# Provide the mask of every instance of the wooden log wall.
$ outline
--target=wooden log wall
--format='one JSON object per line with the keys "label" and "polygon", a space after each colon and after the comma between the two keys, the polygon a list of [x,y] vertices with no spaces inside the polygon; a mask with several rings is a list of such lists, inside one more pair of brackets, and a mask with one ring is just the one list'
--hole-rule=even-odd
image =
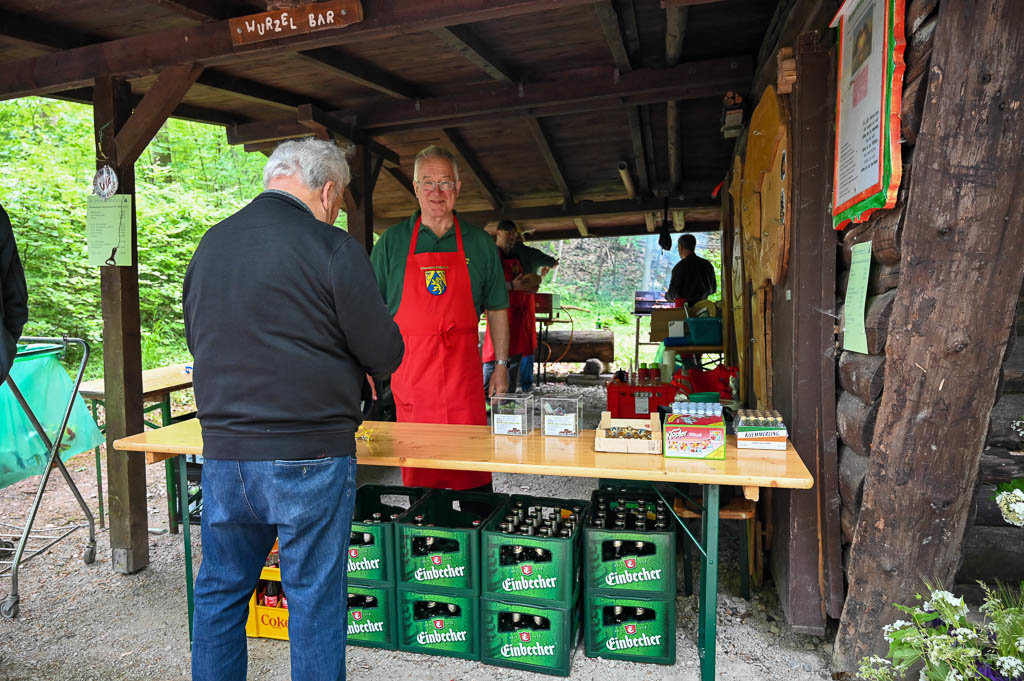
{"label": "wooden log wall", "polygon": [[[872,244],[872,262],[867,305],[868,355],[843,351],[837,364],[841,391],[837,406],[837,423],[842,443],[839,456],[839,476],[844,573],[848,570],[850,545],[854,539],[871,452],[874,424],[883,392],[888,321],[900,282],[901,240],[906,202],[913,180],[915,145],[921,123],[940,0],[907,0],[906,30],[908,43],[902,103],[903,179],[896,208],[875,214],[867,223],[846,228],[838,256],[840,267],[838,298],[840,311],[848,277],[852,245],[870,240]],[[996,485],[1024,475],[1024,440],[1010,428],[1011,422],[1024,416],[1024,292],[1022,288],[981,459],[976,490],[962,544],[962,561],[955,580],[959,591],[977,590],[977,580],[1019,583],[1024,577],[1024,529],[1005,524],[993,499]],[[841,312],[840,329],[845,317]]]}
{"label": "wooden log wall", "polygon": [[901,115],[903,178],[896,206],[891,210],[876,212],[866,223],[848,226],[842,235],[838,256],[840,271],[838,279],[839,339],[842,344],[845,319],[844,299],[854,244],[872,241],[872,259],[865,318],[869,355],[843,351],[838,362],[841,391],[837,403],[837,426],[842,444],[839,453],[839,477],[844,573],[848,568],[849,552],[860,509],[864,479],[867,471],[876,416],[884,387],[885,349],[889,320],[900,279],[901,241],[906,201],[913,178],[913,153],[924,104],[924,94],[937,18],[938,0],[907,0],[905,71]]}
{"label": "wooden log wall", "polygon": [[956,577],[957,588],[962,591],[975,589],[977,580],[991,581],[997,579],[1010,583],[1018,583],[1024,579],[1024,529],[1011,526],[1004,521],[994,499],[998,484],[1024,476],[1024,439],[1010,427],[1014,420],[1024,418],[1024,288],[1021,289],[1010,341],[1001,372],[999,394],[991,414],[985,450],[982,454],[977,485],[964,537],[962,562]]}

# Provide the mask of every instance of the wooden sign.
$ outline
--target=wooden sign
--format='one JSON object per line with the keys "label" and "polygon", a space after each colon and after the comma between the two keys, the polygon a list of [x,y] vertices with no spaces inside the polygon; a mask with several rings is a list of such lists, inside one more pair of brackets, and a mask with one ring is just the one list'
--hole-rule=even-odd
{"label": "wooden sign", "polygon": [[874,210],[894,207],[901,178],[900,119],[905,47],[904,26],[905,0],[846,0],[830,24],[840,32],[833,190],[833,221],[835,229],[842,229],[850,222],[864,222]]}
{"label": "wooden sign", "polygon": [[290,9],[272,11],[229,19],[232,43],[236,46],[277,39],[329,29],[342,27],[363,21],[363,10],[360,0],[329,0],[324,2],[313,3]]}

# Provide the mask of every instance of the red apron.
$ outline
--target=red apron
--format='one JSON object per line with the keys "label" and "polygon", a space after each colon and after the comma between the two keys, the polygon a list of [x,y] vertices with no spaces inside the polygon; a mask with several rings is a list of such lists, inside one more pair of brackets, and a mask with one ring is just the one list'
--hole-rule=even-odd
{"label": "red apron", "polygon": [[[404,360],[392,377],[391,387],[395,402],[397,421],[403,422],[487,425],[487,418],[483,399],[481,362],[478,350],[478,314],[475,307],[459,224],[456,217],[454,224],[457,246],[456,253],[415,253],[421,222],[418,218],[413,229],[404,277],[402,300],[394,319],[400,329],[405,345]],[[411,468],[401,468],[404,485],[463,490],[491,483],[491,473]]]}
{"label": "red apron", "polygon": [[[508,312],[509,328],[509,346],[508,353],[511,358],[517,355],[534,355],[537,341],[536,331],[534,295],[530,292],[509,290],[510,307]],[[500,250],[505,280],[510,282],[523,273],[522,265],[516,256],[508,256]],[[482,358],[484,362],[495,361],[494,349],[488,328],[483,345]]]}

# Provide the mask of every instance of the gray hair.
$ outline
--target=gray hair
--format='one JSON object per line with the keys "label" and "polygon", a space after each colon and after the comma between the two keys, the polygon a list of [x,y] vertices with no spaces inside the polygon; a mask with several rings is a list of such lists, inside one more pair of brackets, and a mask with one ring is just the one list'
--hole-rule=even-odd
{"label": "gray hair", "polygon": [[439,159],[449,161],[452,167],[455,181],[459,181],[459,175],[458,164],[456,158],[452,152],[446,148],[436,145],[430,145],[421,150],[415,158],[414,169],[414,179],[418,180],[418,173],[421,162],[428,159]]}
{"label": "gray hair", "polygon": [[333,142],[308,138],[282,142],[272,153],[264,169],[263,180],[265,189],[274,178],[296,176],[310,190],[319,190],[329,181],[335,181],[339,194],[350,183],[351,177],[350,170],[343,151]]}

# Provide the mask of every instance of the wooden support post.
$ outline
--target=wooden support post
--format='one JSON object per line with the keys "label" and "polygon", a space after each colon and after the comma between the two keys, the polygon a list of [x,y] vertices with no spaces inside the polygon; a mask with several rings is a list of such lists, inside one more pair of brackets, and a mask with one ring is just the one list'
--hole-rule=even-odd
{"label": "wooden support post", "polygon": [[835,643],[833,663],[835,671],[855,671],[862,656],[888,651],[880,624],[894,621],[900,614],[891,603],[911,603],[926,577],[937,587],[950,587],[958,562],[999,375],[1022,281],[1024,254],[1024,174],[1019,163],[1024,151],[1024,120],[1018,103],[1024,100],[1024,83],[1019,76],[1024,50],[1018,27],[1024,24],[1024,5],[1016,0],[941,0],[922,125],[916,141],[913,186],[906,208],[902,244],[902,278],[893,307],[886,350],[885,384],[874,433],[860,514],[849,562],[849,589]]}
{"label": "wooden support post", "polygon": [[831,40],[817,33],[802,35],[797,52],[804,74],[792,97],[793,191],[801,199],[793,203],[790,280],[800,284],[777,289],[772,297],[774,309],[773,331],[774,400],[790,427],[791,439],[815,478],[814,490],[773,490],[771,504],[774,537],[770,558],[781,604],[794,632],[822,634],[826,626],[826,615],[836,616],[842,605],[841,531],[838,504],[837,444],[835,433],[835,364],[832,317],[828,313],[835,305],[835,234],[828,222],[830,163],[821,157],[821,149],[830,149],[834,74],[830,52]]}
{"label": "wooden support post", "polygon": [[373,192],[380,169],[380,162],[376,162],[367,148],[363,144],[355,148],[355,155],[351,163],[352,181],[345,194],[345,207],[349,234],[365,246],[367,253],[371,252],[373,245]]}
{"label": "wooden support post", "polygon": [[133,573],[149,565],[145,460],[113,449],[113,440],[143,432],[142,376],[141,343],[135,200],[134,158],[123,160],[118,155],[117,135],[125,129],[131,113],[131,90],[121,78],[101,77],[96,79],[94,90],[94,119],[97,153],[97,167],[110,164],[119,179],[118,193],[132,196],[131,242],[130,247],[132,265],[127,267],[101,266],[101,285],[103,328],[103,347],[110,539],[113,570],[120,573]]}

